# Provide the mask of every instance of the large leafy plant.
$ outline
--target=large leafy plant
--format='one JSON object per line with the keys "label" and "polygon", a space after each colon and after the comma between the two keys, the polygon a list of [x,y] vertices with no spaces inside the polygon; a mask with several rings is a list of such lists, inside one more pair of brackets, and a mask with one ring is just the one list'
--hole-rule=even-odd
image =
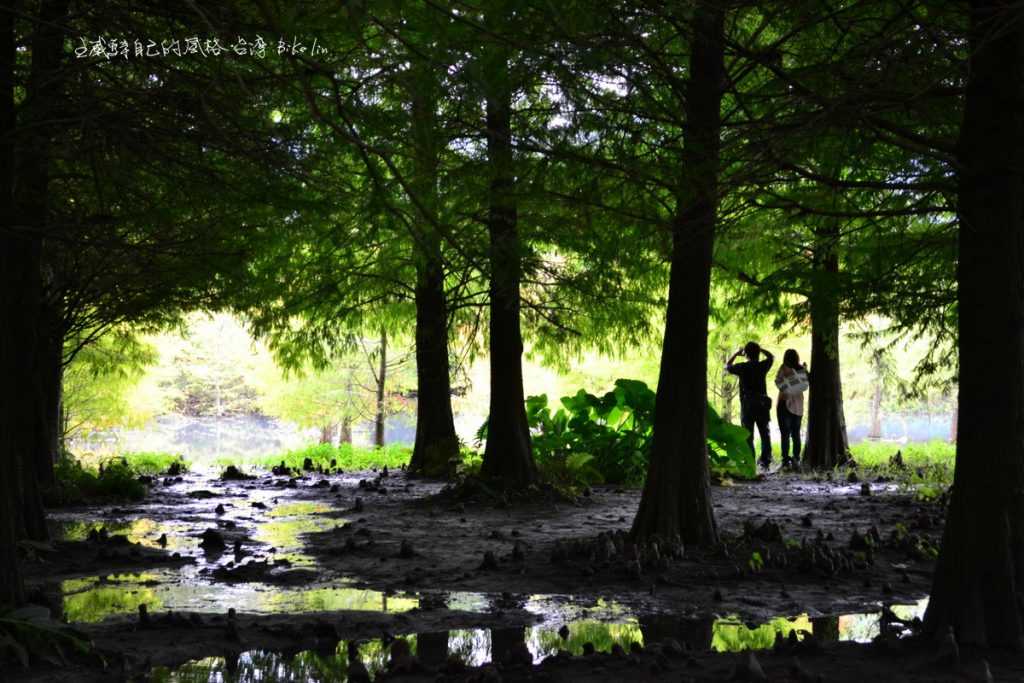
{"label": "large leafy plant", "polygon": [[[636,484],[642,482],[646,473],[653,431],[655,394],[644,382],[619,378],[613,390],[600,397],[581,389],[574,395],[561,398],[559,408],[552,412],[546,395],[532,396],[526,399],[527,418],[533,435],[534,452],[539,464],[586,481]],[[724,473],[749,478],[756,474],[753,456],[746,443],[748,431],[726,422],[708,404],[707,409],[707,433],[709,457],[713,468]]]}

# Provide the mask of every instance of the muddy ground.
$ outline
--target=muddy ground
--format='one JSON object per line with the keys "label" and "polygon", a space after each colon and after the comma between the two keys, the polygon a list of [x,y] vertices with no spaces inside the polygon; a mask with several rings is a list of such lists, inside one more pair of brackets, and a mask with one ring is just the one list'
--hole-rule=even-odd
{"label": "muddy ground", "polygon": [[[544,491],[528,501],[510,500],[477,486],[452,493],[436,483],[408,478],[400,471],[224,479],[196,474],[156,480],[144,503],[55,511],[55,534],[74,539],[25,549],[32,598],[94,641],[107,666],[76,658],[74,680],[161,680],[153,666],[171,667],[206,657],[224,657],[229,670],[258,652],[338,651],[338,641],[374,644],[383,676],[427,680],[717,680],[747,676],[745,655],[711,653],[713,619],[728,615],[754,626],[780,616],[808,615],[816,633],[757,655],[769,680],[855,680],[871,674],[886,680],[968,680],[981,673],[980,658],[988,659],[997,678],[1021,679],[1021,660],[996,653],[963,653],[963,670],[937,660],[937,647],[895,637],[913,631],[913,623],[898,624],[872,645],[834,642],[838,614],[878,612],[881,604],[913,604],[927,595],[943,514],[941,502],[921,502],[887,482],[813,481],[789,474],[713,488],[715,511],[724,544],[720,550],[633,547],[623,538],[637,506],[639,491],[597,486],[573,502]],[[465,671],[442,650],[428,664],[427,635],[457,632],[487,634],[491,664]],[[609,622],[632,620],[645,645],[629,653],[631,632],[615,631],[620,641],[597,653],[566,635],[582,617]],[[67,680],[68,671],[51,661],[24,671],[8,666],[7,680]],[[415,666],[399,654],[389,674],[386,656],[393,636],[421,634]],[[553,630],[562,627],[566,654],[544,658],[518,643],[548,627],[547,655],[561,650]],[[795,655],[804,670],[792,669]]]}

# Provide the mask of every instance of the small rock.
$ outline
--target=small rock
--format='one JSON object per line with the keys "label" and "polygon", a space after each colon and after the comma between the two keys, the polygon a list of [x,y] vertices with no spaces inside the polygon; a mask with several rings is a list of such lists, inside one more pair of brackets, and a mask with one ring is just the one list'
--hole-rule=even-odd
{"label": "small rock", "polygon": [[871,496],[872,494],[871,484],[865,481],[861,484],[860,491],[860,496]]}
{"label": "small rock", "polygon": [[512,553],[512,557],[513,561],[520,562],[525,561],[525,546],[522,542],[517,540],[513,547]]}
{"label": "small rock", "polygon": [[254,477],[243,473],[234,465],[228,465],[224,472],[222,473],[221,478],[223,480],[248,480],[256,478]]}
{"label": "small rock", "polygon": [[168,542],[166,533],[162,533],[160,537],[157,540],[157,544],[162,548],[166,548]]}
{"label": "small rock", "polygon": [[364,510],[364,506],[362,498],[358,497],[355,500],[353,507],[353,511],[357,512],[361,512]]}
{"label": "small rock", "polygon": [[148,608],[146,604],[138,604],[139,625],[145,626],[149,624]]}
{"label": "small rock", "polygon": [[731,680],[750,681],[768,681],[767,677],[756,656],[751,650],[741,655],[737,662]]}
{"label": "small rock", "polygon": [[678,640],[670,637],[666,637],[661,642],[661,649],[666,655],[677,657],[681,657],[685,655],[685,650]]}
{"label": "small rock", "polygon": [[397,638],[391,643],[390,652],[390,659],[388,663],[388,670],[393,673],[414,673],[418,667],[418,662],[412,654],[408,641],[402,638]]}
{"label": "small rock", "polygon": [[223,550],[226,546],[223,536],[217,531],[213,529],[207,529],[202,533],[200,546],[206,551],[212,551]]}
{"label": "small rock", "polygon": [[563,624],[558,631],[558,635],[564,640],[569,638],[570,632],[568,626]]}
{"label": "small rock", "polygon": [[356,641],[349,641],[347,646],[348,652],[347,674],[349,683],[370,683],[370,675],[364,663],[359,659],[358,644]]}
{"label": "small rock", "polygon": [[221,515],[225,513],[225,508],[223,504],[218,504],[215,509],[215,513],[218,515]]}
{"label": "small rock", "polygon": [[954,634],[952,627],[949,627],[940,644],[938,656],[936,660],[938,664],[949,667],[954,671],[959,671],[961,662],[959,647]]}
{"label": "small rock", "polygon": [[820,675],[817,676],[809,672],[802,664],[798,658],[794,657],[790,667],[790,672],[793,678],[794,678],[801,683],[815,683],[823,679]]}
{"label": "small rock", "polygon": [[400,546],[399,557],[404,559],[408,559],[412,558],[416,556],[414,549],[410,541],[406,540],[402,540]]}
{"label": "small rock", "polygon": [[894,468],[899,469],[903,469],[905,465],[902,455],[901,450],[898,450],[894,455],[890,457],[889,461],[889,465]]}
{"label": "small rock", "polygon": [[485,551],[482,563],[479,568],[482,570],[494,570],[498,568],[498,564],[497,559],[493,551]]}

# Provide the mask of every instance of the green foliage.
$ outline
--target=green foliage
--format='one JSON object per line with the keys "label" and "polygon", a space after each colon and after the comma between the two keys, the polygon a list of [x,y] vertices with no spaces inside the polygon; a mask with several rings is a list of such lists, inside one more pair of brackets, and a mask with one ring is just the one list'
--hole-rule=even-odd
{"label": "green foliage", "polygon": [[747,443],[748,432],[745,428],[734,425],[723,420],[709,403],[707,407],[707,436],[709,457],[712,468],[721,472],[745,478],[752,478],[756,476],[756,467],[753,454]]}
{"label": "green foliage", "polygon": [[[373,419],[380,408],[386,416],[414,411],[414,404],[405,396],[416,387],[415,365],[411,348],[400,336],[393,335],[388,341],[384,387],[384,404],[378,407],[377,398],[381,346],[380,341],[351,336],[352,349],[336,350],[334,355],[315,363],[307,361],[300,365],[266,368],[259,379],[260,407],[265,414],[284,419],[303,427],[313,427],[332,432],[339,428],[343,431],[362,421]],[[278,362],[287,363],[288,359],[278,355]]]}
{"label": "green foliage", "polygon": [[188,336],[174,357],[174,375],[162,381],[163,388],[168,391],[174,411],[184,414],[196,416],[206,415],[221,416],[259,413],[259,393],[247,378],[256,370],[251,363],[247,366],[239,363],[239,358],[247,359],[232,350],[251,346],[251,342],[243,329],[227,315],[220,314],[205,320],[193,315]]}
{"label": "green foliage", "polygon": [[[84,346],[74,354],[74,360],[63,370],[62,385],[63,436],[65,437],[118,425],[135,425],[148,417],[147,411],[139,408],[139,401],[134,400],[133,394],[148,366],[156,361],[156,349],[151,345],[141,341],[128,329],[117,329]],[[70,339],[65,346],[65,355],[69,355],[79,340]]]}
{"label": "green foliage", "polygon": [[[618,379],[613,390],[600,397],[582,390],[560,400],[561,408],[552,413],[546,395],[532,396],[526,399],[527,420],[533,433],[534,453],[539,466],[559,481],[574,480],[589,483],[641,484],[645,478],[653,433],[655,394],[645,383],[636,380]],[[747,430],[725,423],[708,404],[708,450],[712,467],[722,472],[744,477],[753,477],[756,471],[746,440]],[[486,428],[482,427],[478,437],[485,436]]]}
{"label": "green foliage", "polygon": [[349,444],[342,444],[336,447],[330,444],[318,444],[313,446],[261,458],[257,461],[258,465],[268,468],[284,463],[288,467],[301,469],[305,460],[309,458],[315,466],[330,467],[332,460],[336,460],[336,467],[348,470],[361,470],[386,466],[396,468],[408,464],[412,450],[407,446],[395,444],[388,445],[383,448],[369,447],[356,447]]}
{"label": "green foliage", "polygon": [[764,567],[764,561],[762,555],[757,551],[753,551],[748,562],[748,566],[752,572],[760,572]]}
{"label": "green foliage", "polygon": [[146,495],[146,487],[139,481],[137,472],[123,459],[114,459],[102,464],[96,470],[84,466],[72,456],[64,455],[55,465],[56,489],[48,494],[48,504],[54,505],[78,503],[94,498],[140,500]]}
{"label": "green foliage", "polygon": [[172,465],[177,464],[182,471],[188,471],[189,463],[182,455],[163,452],[126,452],[119,456],[135,474],[153,476],[165,473]]}

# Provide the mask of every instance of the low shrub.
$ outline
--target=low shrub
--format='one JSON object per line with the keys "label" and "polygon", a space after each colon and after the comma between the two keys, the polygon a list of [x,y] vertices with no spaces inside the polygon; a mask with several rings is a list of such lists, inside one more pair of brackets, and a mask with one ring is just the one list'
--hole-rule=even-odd
{"label": "low shrub", "polygon": [[[545,478],[563,486],[575,482],[585,484],[604,483],[640,485],[646,476],[653,434],[655,394],[645,383],[636,380],[618,379],[613,390],[600,397],[582,390],[560,399],[560,407],[552,413],[546,395],[532,396],[526,399],[527,420],[531,429],[535,459]],[[751,479],[756,473],[754,458],[746,444],[747,430],[725,422],[707,405],[707,428],[708,450],[712,468],[723,474]],[[486,422],[477,434],[478,443],[486,438]]]}
{"label": "low shrub", "polygon": [[125,460],[115,459],[100,464],[95,470],[85,466],[69,454],[65,454],[55,465],[56,486],[46,493],[47,503],[51,505],[63,505],[83,502],[95,498],[139,500],[146,495],[146,487],[139,479],[139,475]]}

